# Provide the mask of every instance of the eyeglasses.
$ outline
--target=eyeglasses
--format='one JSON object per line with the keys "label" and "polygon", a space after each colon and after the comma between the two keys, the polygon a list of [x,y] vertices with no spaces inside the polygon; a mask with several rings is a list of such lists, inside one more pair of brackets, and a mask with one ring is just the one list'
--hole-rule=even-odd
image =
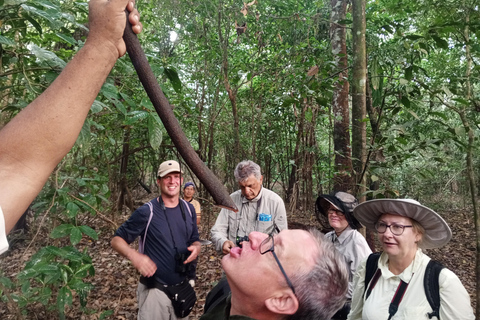
{"label": "eyeglasses", "polygon": [[285,278],[288,285],[294,294],[295,294],[295,290],[292,283],[288,277],[276,254],[274,250],[274,237],[272,233],[270,233],[268,237],[261,243],[259,249],[261,254],[263,255],[271,251],[279,267]]}
{"label": "eyeglasses", "polygon": [[338,216],[344,216],[344,213],[340,210],[336,209],[332,207],[331,206],[328,210],[328,214],[332,214],[334,213]]}
{"label": "eyeglasses", "polygon": [[402,235],[405,229],[405,228],[409,228],[413,227],[412,225],[408,225],[394,224],[389,225],[383,222],[378,222],[375,224],[375,228],[377,232],[382,234],[385,233],[387,228],[389,228],[392,234],[398,236]]}

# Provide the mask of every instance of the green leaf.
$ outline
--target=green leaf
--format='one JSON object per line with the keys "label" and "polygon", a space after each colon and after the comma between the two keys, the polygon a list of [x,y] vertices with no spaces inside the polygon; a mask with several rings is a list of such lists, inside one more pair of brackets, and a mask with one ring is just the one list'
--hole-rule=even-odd
{"label": "green leaf", "polygon": [[119,95],[117,87],[111,83],[106,82],[102,87],[100,91],[100,93],[109,99],[118,99],[119,97]]}
{"label": "green leaf", "polygon": [[36,271],[43,274],[56,274],[59,270],[58,266],[51,264],[44,264],[40,265],[35,267]]}
{"label": "green leaf", "polygon": [[74,245],[78,244],[81,240],[82,239],[82,235],[81,230],[77,227],[73,227],[71,230],[70,238],[70,242]]}
{"label": "green leaf", "polygon": [[149,142],[151,146],[154,150],[158,150],[162,142],[163,138],[163,134],[162,129],[155,118],[151,115],[148,119],[148,136]]}
{"label": "green leaf", "polygon": [[431,112],[428,114],[439,117],[446,121],[449,119],[447,115],[445,113],[441,112]]}
{"label": "green leaf", "polygon": [[4,36],[0,35],[0,44],[8,45],[13,46],[17,45],[16,44],[15,41],[12,40]]}
{"label": "green leaf", "polygon": [[425,37],[422,37],[424,36],[412,34],[410,35],[405,36],[406,39],[413,40],[417,40]]}
{"label": "green leaf", "polygon": [[182,88],[182,85],[177,72],[175,69],[171,68],[165,68],[164,71],[165,74],[172,84],[172,85],[174,89],[177,93],[180,93]]}
{"label": "green leaf", "polygon": [[65,214],[66,212],[67,217],[72,218],[74,218],[77,214],[80,208],[79,209],[78,205],[73,202],[68,202],[66,208]]}
{"label": "green leaf", "polygon": [[73,46],[77,45],[77,42],[72,36],[63,34],[61,33],[55,33],[55,35],[59,37],[61,39]]}
{"label": "green leaf", "polygon": [[51,233],[50,236],[51,238],[55,239],[67,236],[68,235],[70,235],[72,227],[73,229],[74,227],[74,226],[70,224],[62,224],[54,229]]}
{"label": "green leaf", "polygon": [[418,120],[420,120],[420,119],[417,114],[413,111],[412,110],[408,110],[408,112]]}
{"label": "green leaf", "polygon": [[60,318],[61,320],[65,319],[65,306],[68,305],[72,305],[72,293],[68,288],[64,286],[59,290],[57,298],[57,308],[59,312]]}
{"label": "green leaf", "polygon": [[413,68],[414,67],[410,66],[405,69],[405,79],[408,79],[406,80],[411,81],[413,77]]}
{"label": "green leaf", "polygon": [[96,231],[90,227],[85,225],[83,225],[79,227],[82,233],[83,233],[91,238],[95,240],[98,240],[98,235]]}
{"label": "green leaf", "polygon": [[401,102],[405,107],[409,108],[410,106],[410,101],[407,96],[404,95],[403,97],[402,95]]}
{"label": "green leaf", "polygon": [[435,42],[437,46],[438,47],[442,49],[448,49],[448,42],[445,40],[439,37],[434,35],[432,38]]}
{"label": "green leaf", "polygon": [[83,273],[85,274],[81,277],[85,277],[86,275],[86,271],[87,271],[94,266],[91,264],[85,264],[75,271],[75,275],[78,275]]}
{"label": "green leaf", "polygon": [[136,110],[138,111],[133,111],[128,113],[127,116],[126,124],[131,125],[132,125],[148,117],[149,117],[149,112],[143,111]]}
{"label": "green leaf", "polygon": [[65,252],[60,248],[53,246],[47,246],[46,249],[49,253],[54,254],[54,255],[59,257],[63,257],[65,256]]}
{"label": "green leaf", "polygon": [[100,314],[99,320],[103,320],[107,318],[109,316],[113,315],[114,311],[112,310],[107,310],[105,311]]}
{"label": "green leaf", "polygon": [[42,287],[38,292],[38,301],[44,305],[46,305],[48,304],[52,294],[52,290],[48,287]]}
{"label": "green leaf", "polygon": [[26,20],[30,22],[33,26],[39,33],[41,35],[43,33],[41,25],[34,19],[30,16],[31,15],[26,14],[25,15]]}
{"label": "green leaf", "polygon": [[67,64],[54,53],[50,51],[44,49],[32,44],[30,47],[32,54],[34,54],[41,64],[44,65],[51,67],[58,67],[63,69],[65,66]]}

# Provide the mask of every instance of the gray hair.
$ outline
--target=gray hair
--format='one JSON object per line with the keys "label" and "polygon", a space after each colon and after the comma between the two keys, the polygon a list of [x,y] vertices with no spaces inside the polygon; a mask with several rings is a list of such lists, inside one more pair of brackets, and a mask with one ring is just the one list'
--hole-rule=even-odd
{"label": "gray hair", "polygon": [[316,241],[318,246],[318,255],[314,257],[315,263],[313,269],[305,273],[293,276],[292,281],[295,288],[297,298],[299,302],[299,307],[296,313],[288,318],[292,320],[328,320],[345,304],[348,287],[349,275],[344,256],[336,250],[331,242],[327,240],[317,229],[310,229],[309,232]]}
{"label": "gray hair", "polygon": [[242,182],[246,180],[250,175],[254,175],[254,177],[258,180],[262,179],[261,178],[261,170],[259,165],[250,160],[245,160],[239,163],[238,163],[234,171],[234,176],[237,182]]}

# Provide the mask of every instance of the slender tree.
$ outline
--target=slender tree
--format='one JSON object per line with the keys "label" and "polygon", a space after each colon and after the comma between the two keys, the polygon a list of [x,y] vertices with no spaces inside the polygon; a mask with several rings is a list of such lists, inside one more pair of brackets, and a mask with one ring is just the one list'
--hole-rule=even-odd
{"label": "slender tree", "polygon": [[[365,10],[365,0],[352,0],[353,22],[353,29],[352,33],[353,39],[353,67],[352,90],[352,145],[353,167],[355,174],[356,181],[355,192],[358,196],[364,194],[366,190],[365,177],[363,173],[363,169],[365,165],[366,155],[366,122],[364,121],[366,116],[366,79],[367,75],[366,60],[366,46],[365,35],[366,31]],[[363,195],[361,201],[365,201]]]}
{"label": "slender tree", "polygon": [[348,63],[346,45],[346,32],[345,25],[341,22],[345,20],[347,0],[332,0],[331,3],[332,10],[331,15],[330,36],[332,51],[338,73],[338,77],[333,94],[332,109],[334,116],[334,133],[333,137],[334,143],[336,175],[334,179],[334,189],[346,191],[351,190],[353,183],[349,124],[350,120],[349,101]]}

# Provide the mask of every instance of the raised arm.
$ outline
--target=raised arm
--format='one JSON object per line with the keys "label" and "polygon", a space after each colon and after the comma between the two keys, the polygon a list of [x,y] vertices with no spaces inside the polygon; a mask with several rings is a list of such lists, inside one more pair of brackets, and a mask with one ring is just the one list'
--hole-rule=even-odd
{"label": "raised arm", "polygon": [[106,78],[119,57],[125,54],[126,50],[122,37],[126,22],[124,11],[126,7],[130,11],[129,20],[132,24],[134,32],[139,33],[142,27],[139,21],[139,15],[134,6],[134,2],[130,0],[90,0],[89,8],[90,31],[84,46],[67,65],[51,86],[8,123],[0,132],[0,206],[3,210],[6,234],[11,230],[19,218],[40,191],[54,168],[69,151],[75,142],[90,108]]}

